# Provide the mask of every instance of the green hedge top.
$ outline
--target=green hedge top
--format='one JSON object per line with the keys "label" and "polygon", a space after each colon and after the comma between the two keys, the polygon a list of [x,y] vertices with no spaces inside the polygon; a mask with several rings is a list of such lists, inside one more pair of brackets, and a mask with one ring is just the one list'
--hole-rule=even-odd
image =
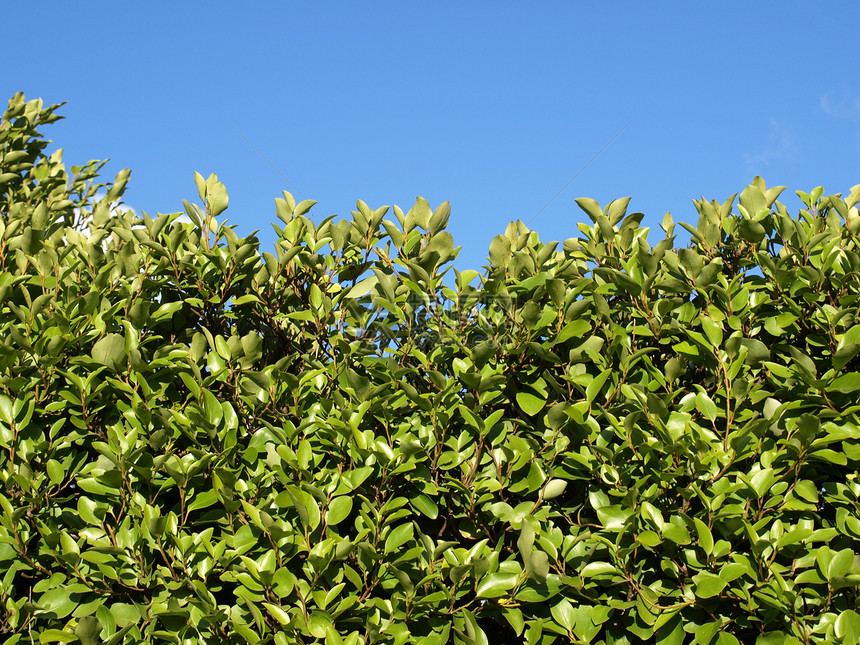
{"label": "green hedge top", "polygon": [[451,209],[418,199],[408,212],[358,203],[351,217],[314,222],[306,215],[314,202],[277,199],[277,243],[271,253],[219,220],[229,202],[218,178],[196,176],[200,203],[157,218],[118,209],[128,171],[108,185],[96,184],[100,163],[66,169],[59,151],[48,157],[38,128],[57,119],[55,109],[17,94],[0,122],[0,600],[0,633],[8,642],[153,643],[504,643],[856,643],[860,576],[860,430],[859,185],[848,196],[798,193],[806,208],[792,216],[760,178],[726,202],[695,201],[700,216],[689,246],[678,249],[670,215],[655,246],[624,198],[602,207],[590,199],[576,200],[592,223],[579,225],[579,237],[547,245],[519,221],[494,239],[483,271],[450,269],[459,249],[445,229]]}

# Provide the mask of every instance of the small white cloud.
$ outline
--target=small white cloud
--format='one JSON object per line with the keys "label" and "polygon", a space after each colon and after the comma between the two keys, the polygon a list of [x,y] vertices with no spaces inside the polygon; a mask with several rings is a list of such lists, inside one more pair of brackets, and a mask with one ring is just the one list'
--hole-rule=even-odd
{"label": "small white cloud", "polygon": [[800,149],[793,132],[789,127],[775,119],[771,119],[768,131],[767,142],[756,152],[744,153],[744,164],[748,172],[760,173],[762,167],[771,166],[777,163],[792,163],[800,159]]}
{"label": "small white cloud", "polygon": [[[106,193],[102,192],[98,192],[87,201],[87,217],[77,223],[76,229],[83,232],[88,230],[88,223],[91,217],[91,213],[93,206],[105,198]],[[138,213],[135,209],[125,204],[114,204],[111,208],[112,211],[123,213],[129,212],[134,213]],[[76,220],[81,220],[81,208],[74,208]]]}
{"label": "small white cloud", "polygon": [[832,92],[822,95],[819,102],[820,107],[826,115],[832,118],[843,119],[857,118],[860,117],[860,98],[844,88],[840,93]]}
{"label": "small white cloud", "polygon": [[[142,212],[124,203],[120,203],[111,205],[111,212],[122,213],[130,213],[142,217]],[[90,199],[88,203],[94,205],[102,200],[107,194],[103,192],[98,192]],[[173,220],[175,222],[193,224],[192,220],[184,213],[183,213]],[[88,230],[89,217],[82,222],[80,222],[79,231],[84,232]],[[148,213],[153,219],[157,218],[160,214],[156,214]],[[76,216],[80,217],[80,209],[75,209]],[[141,224],[136,227],[142,227]]]}
{"label": "small white cloud", "polygon": [[[92,215],[92,207],[106,197],[106,193],[100,191],[88,200],[88,208],[85,217],[81,217],[82,213],[80,208],[75,208],[75,222],[73,227],[78,233],[83,234],[85,238],[89,237],[90,231],[89,226]],[[142,212],[124,203],[120,203],[111,205],[111,212],[120,214],[131,213],[136,216],[142,217]],[[191,219],[184,212],[174,219],[173,222],[193,224]],[[105,237],[101,239],[100,244],[103,250],[107,250],[109,237]],[[141,222],[131,228],[146,228]],[[150,215],[153,219],[157,218],[160,214]]]}

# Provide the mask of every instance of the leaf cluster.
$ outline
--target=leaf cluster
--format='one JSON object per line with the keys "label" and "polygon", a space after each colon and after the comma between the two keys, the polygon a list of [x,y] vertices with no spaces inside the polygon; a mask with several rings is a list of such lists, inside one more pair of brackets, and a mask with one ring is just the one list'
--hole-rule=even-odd
{"label": "leaf cluster", "polygon": [[229,199],[218,177],[195,176],[199,201],[154,217],[120,208],[129,171],[98,185],[99,161],[66,170],[60,151],[49,156],[38,128],[57,119],[56,109],[17,94],[0,121],[0,604],[0,632],[8,642],[121,643],[490,643],[848,643],[860,639],[860,481],[860,405],[860,253],[860,185],[847,196],[797,192],[806,208],[792,216],[760,178],[724,203],[699,200],[690,245],[678,247],[670,215],[655,246],[624,198],[606,205],[577,200],[591,222],[565,243],[544,243],[520,221],[493,239],[483,271],[453,269],[458,250],[448,230],[449,205],[371,208],[361,201],[348,218],[311,219],[312,200],[276,199],[275,248],[264,252],[255,234],[240,238],[222,217]]}

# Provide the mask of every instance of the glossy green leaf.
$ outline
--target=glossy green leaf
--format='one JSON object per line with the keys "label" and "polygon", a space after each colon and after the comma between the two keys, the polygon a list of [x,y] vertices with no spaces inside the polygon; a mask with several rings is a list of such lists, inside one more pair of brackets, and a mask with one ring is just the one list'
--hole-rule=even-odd
{"label": "glossy green leaf", "polygon": [[518,574],[494,573],[486,576],[479,582],[476,591],[477,598],[497,598],[506,595],[516,585],[518,578]]}
{"label": "glossy green leaf", "polygon": [[548,482],[544,488],[542,496],[544,500],[548,500],[556,498],[563,494],[567,486],[567,482],[560,479],[553,479]]}
{"label": "glossy green leaf", "polygon": [[341,496],[333,499],[328,508],[326,515],[326,521],[328,525],[333,526],[338,524],[348,517],[352,510],[353,506],[353,498],[349,496]]}
{"label": "glossy green leaf", "polygon": [[704,598],[710,598],[720,593],[726,587],[727,583],[719,576],[715,574],[707,572],[702,572],[693,576],[693,581],[695,585],[695,593],[697,597]]}
{"label": "glossy green leaf", "polygon": [[522,410],[529,416],[536,416],[544,407],[547,401],[539,396],[528,392],[521,392],[523,391],[517,393],[516,398],[517,403]]}
{"label": "glossy green leaf", "polygon": [[362,297],[371,292],[374,287],[378,282],[378,278],[375,276],[371,276],[359,282],[347,291],[344,297],[346,298],[357,299]]}
{"label": "glossy green leaf", "polygon": [[93,345],[91,356],[97,362],[114,370],[121,370],[125,365],[126,360],[125,341],[123,336],[113,333],[106,335]]}

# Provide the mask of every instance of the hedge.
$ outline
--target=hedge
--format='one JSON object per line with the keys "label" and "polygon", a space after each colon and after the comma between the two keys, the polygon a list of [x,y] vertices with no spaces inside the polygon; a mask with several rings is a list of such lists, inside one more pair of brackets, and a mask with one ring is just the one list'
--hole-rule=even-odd
{"label": "hedge", "polygon": [[65,168],[61,151],[48,155],[39,129],[59,118],[57,108],[15,94],[0,122],[0,600],[0,633],[8,643],[417,643],[425,645],[505,643],[851,643],[860,640],[860,507],[858,503],[860,353],[860,185],[847,196],[797,192],[805,207],[793,216],[761,178],[724,202],[696,200],[699,219],[686,246],[676,244],[675,223],[667,213],[656,245],[627,201],[576,200],[588,218],[565,243],[544,243],[520,221],[492,240],[483,270],[457,270],[447,202],[433,209],[420,197],[409,211],[358,203],[351,216],[314,222],[307,213],[315,202],[276,199],[275,248],[264,252],[255,234],[241,238],[222,218],[229,196],[216,176],[195,176],[200,203],[184,202],[184,212],[152,216],[120,208],[129,171],[102,185],[99,162]]}

